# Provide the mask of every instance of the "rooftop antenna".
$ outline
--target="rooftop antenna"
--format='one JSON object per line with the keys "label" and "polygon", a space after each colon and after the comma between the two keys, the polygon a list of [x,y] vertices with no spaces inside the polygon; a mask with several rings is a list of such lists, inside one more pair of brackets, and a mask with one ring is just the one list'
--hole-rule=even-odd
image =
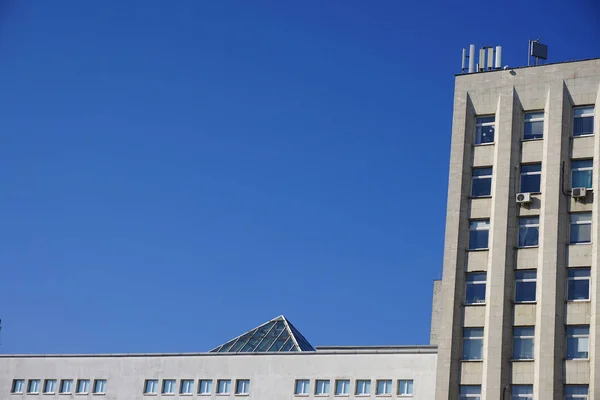
{"label": "rooftop antenna", "polygon": [[532,56],[534,59],[534,64],[536,67],[539,63],[539,60],[547,60],[548,49],[547,45],[541,43],[539,38],[536,40],[528,40],[528,61],[527,65],[531,67],[531,62]]}
{"label": "rooftop antenna", "polygon": [[502,63],[502,46],[484,46],[479,49],[479,62],[476,64],[475,53],[475,44],[469,45],[468,55],[466,47],[462,49],[462,53],[461,74],[489,71],[501,69]]}

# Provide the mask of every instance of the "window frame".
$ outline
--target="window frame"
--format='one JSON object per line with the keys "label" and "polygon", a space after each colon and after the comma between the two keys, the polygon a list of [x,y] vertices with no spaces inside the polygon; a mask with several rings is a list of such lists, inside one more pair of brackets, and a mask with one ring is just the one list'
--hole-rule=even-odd
{"label": "window frame", "polygon": [[[511,400],[533,400],[533,385],[521,384],[514,384],[516,385],[511,385]],[[530,393],[514,393],[514,389],[516,389],[517,388],[525,388],[530,389]]]}
{"label": "window frame", "polygon": [[[370,396],[371,394],[371,383],[372,383],[371,379],[358,379],[356,380],[355,389],[355,396]],[[359,392],[359,385],[362,384],[362,390],[363,391]],[[367,391],[364,390],[367,389]]]}
{"label": "window frame", "polygon": [[[530,216],[518,216],[518,223],[517,248],[521,249],[524,248],[534,248],[539,247],[540,215],[532,215]],[[537,228],[537,233],[536,244],[521,244],[525,239],[521,240],[522,228],[526,229],[524,234],[526,238],[529,229]],[[537,223],[533,222],[527,223],[523,223],[521,221],[534,220],[537,219]]]}
{"label": "window frame", "polygon": [[[159,388],[159,380],[157,379],[145,379],[144,384],[143,394],[158,394]],[[150,382],[154,386],[151,388],[149,386]],[[153,391],[150,391],[147,389],[153,389]]]}
{"label": "window frame", "polygon": [[[535,326],[513,326],[513,339],[512,346],[513,344],[512,360],[526,361],[530,361],[534,360],[535,333]],[[531,343],[531,358],[523,357],[523,355],[516,355],[517,341],[523,342],[530,341]],[[527,334],[521,333],[517,334],[517,331],[521,331],[526,329],[531,329],[533,333]]]}
{"label": "window frame", "polygon": [[[470,198],[488,198],[492,196],[492,188],[493,170],[493,166],[487,167],[473,167],[471,173],[471,185]],[[484,195],[475,195],[473,192],[475,180],[489,180],[489,193]],[[475,175],[475,171],[482,171],[484,170],[489,170],[489,175]]]}
{"label": "window frame", "polygon": [[[467,272],[465,279],[465,288],[464,305],[486,305],[487,283],[487,271],[475,271],[473,272]],[[477,288],[477,285],[484,285],[484,295],[482,301],[477,301],[475,295],[470,301],[469,292],[469,287]],[[475,280],[475,276],[483,276],[483,280]],[[469,278],[473,277],[473,279]]]}
{"label": "window frame", "polygon": [[[398,388],[397,395],[400,397],[412,397],[414,393],[414,380],[412,379],[399,379],[398,382]],[[402,393],[402,385],[404,382],[405,386],[406,393]]]}
{"label": "window frame", "polygon": [[[161,392],[162,395],[175,395],[177,392],[177,380],[175,379],[168,378],[166,379],[162,379]],[[169,387],[170,391],[167,391],[167,385],[169,385]]]}
{"label": "window frame", "polygon": [[234,390],[235,395],[245,396],[249,395],[250,385],[250,379],[244,379],[246,378],[242,379],[236,379],[235,384],[235,392]]}
{"label": "window frame", "polygon": [[[490,145],[495,143],[495,114],[490,114],[488,115],[479,115],[475,117],[475,131],[474,140],[475,146]],[[482,139],[483,135],[482,128],[492,126],[492,140],[488,142],[483,142]],[[489,121],[489,119],[493,119],[493,121]]]}
{"label": "window frame", "polygon": [[[29,379],[27,383],[27,394],[40,394],[42,388],[41,385],[41,379]],[[35,389],[32,387],[35,382],[37,388]]]}
{"label": "window frame", "polygon": [[[564,399],[567,400],[588,400],[589,398],[589,385],[585,384],[565,384],[563,388],[564,395]],[[568,389],[574,389],[577,388],[585,388],[588,394],[568,393],[567,394]]]}
{"label": "window frame", "polygon": [[[572,132],[572,138],[593,136],[594,132],[593,130],[595,123],[595,105],[587,105],[581,106],[573,107]],[[575,121],[578,119],[589,118],[592,117],[592,133],[587,133],[575,134]],[[591,111],[583,115],[576,115],[578,110],[585,110],[587,109],[591,109]]]}
{"label": "window frame", "polygon": [[[542,162],[535,162],[533,163],[524,163],[520,164],[519,175],[519,193],[541,194],[541,186]],[[523,191],[523,176],[532,176],[537,174],[539,177],[539,187],[537,191]],[[539,166],[539,171],[531,171],[523,172],[523,168],[528,166]]]}
{"label": "window frame", "polygon": [[[593,158],[584,158],[582,159],[571,159],[571,177],[570,175],[571,181],[571,189],[578,188],[584,188],[587,190],[593,190]],[[574,173],[579,172],[586,172],[589,171],[591,178],[590,180],[591,182],[590,186],[574,186],[573,183],[575,181],[574,177]],[[573,163],[589,162],[587,161],[591,162],[591,166],[581,167],[575,167]]]}
{"label": "window frame", "polygon": [[[106,394],[107,383],[107,379],[94,379],[93,384],[92,390],[92,394]],[[98,384],[103,385],[100,392],[98,389]]]}
{"label": "window frame", "polygon": [[[469,219],[469,234],[468,251],[476,251],[489,250],[489,242],[490,220],[488,217],[483,219]],[[487,231],[487,242],[486,247],[472,247],[471,240],[471,236],[474,231]],[[487,223],[487,229],[480,228],[473,225],[479,223]]]}
{"label": "window frame", "polygon": [[[460,385],[459,390],[459,399],[462,400],[480,400],[481,398],[481,385]],[[479,393],[463,393],[463,389],[467,389],[468,388],[477,388],[479,389]]]}
{"label": "window frame", "polygon": [[[329,396],[330,391],[331,381],[328,379],[316,379],[315,382],[315,393],[314,391],[315,396]],[[326,391],[324,391],[322,387],[321,390],[319,390],[321,386],[326,386]]]}
{"label": "window frame", "polygon": [[[523,133],[522,140],[527,141],[542,140],[544,137],[544,132],[543,125],[545,118],[545,110],[539,110],[537,111],[530,111],[524,112],[523,125]],[[525,128],[528,123],[535,123],[537,122],[542,122],[542,132],[541,137],[525,137]],[[541,117],[537,116],[533,115],[540,115],[541,113]]]}
{"label": "window frame", "polygon": [[[592,219],[592,212],[571,212],[569,215],[569,245],[584,245],[591,244],[593,240]],[[590,236],[589,241],[583,241],[573,242],[572,239],[573,225],[589,225],[590,229]],[[590,217],[584,221],[577,221],[573,222],[573,216],[583,216],[586,215]]]}
{"label": "window frame", "polygon": [[[376,392],[376,396],[391,396],[393,392],[393,380],[391,379],[377,379],[376,382],[375,390]],[[380,384],[383,384],[383,392],[380,391]]]}
{"label": "window frame", "polygon": [[[11,394],[21,394],[25,393],[26,387],[26,380],[24,379],[13,379],[11,387]],[[17,385],[20,385],[20,390],[17,390]]]}
{"label": "window frame", "polygon": [[[211,379],[199,379],[198,382],[198,390],[197,394],[203,396],[212,395],[212,386],[213,380]],[[203,389],[203,384],[207,384],[205,385],[208,386],[208,391],[202,391]]]}
{"label": "window frame", "polygon": [[[349,396],[351,391],[351,380],[349,379],[336,379],[335,381],[334,396]],[[343,388],[346,391],[342,392],[338,390],[338,389],[340,384],[342,384]]]}
{"label": "window frame", "polygon": [[[89,394],[90,392],[90,380],[88,379],[78,379],[77,382],[76,387],[75,394]],[[86,385],[85,391],[80,390],[80,385],[82,385],[82,384]]]}
{"label": "window frame", "polygon": [[[61,379],[59,389],[59,394],[72,394],[73,392],[73,386],[74,380],[72,379]],[[69,386],[68,391],[64,389],[66,384],[70,385]]]}
{"label": "window frame", "polygon": [[[525,269],[521,270],[515,270],[515,277],[514,300],[514,304],[529,304],[536,303],[537,299],[537,269]],[[534,300],[517,300],[517,286],[521,283],[527,284],[526,283],[534,282],[535,284],[534,296]],[[517,275],[526,273],[529,272],[535,272],[535,278],[530,278],[520,277]]]}
{"label": "window frame", "polygon": [[[306,396],[310,395],[310,379],[296,379],[295,382],[294,390],[294,394],[297,396]],[[298,390],[301,389],[303,390]]]}
{"label": "window frame", "polygon": [[[589,325],[566,325],[565,339],[566,337],[565,359],[570,360],[589,360],[590,347],[589,349],[590,334]],[[575,339],[579,340],[583,339],[587,339],[587,350],[588,351],[584,352],[588,354],[584,357],[577,357],[569,356],[569,339],[573,340]],[[569,333],[569,329],[579,328],[583,328],[587,328],[587,334],[577,334]],[[578,351],[579,354],[583,352]]]}
{"label": "window frame", "polygon": [[[57,379],[53,379],[51,378],[49,379],[44,379],[42,390],[42,393],[45,394],[56,394],[57,384]],[[48,390],[47,385],[52,382],[53,382],[54,386],[52,390]]]}
{"label": "window frame", "polygon": [[[483,361],[483,346],[484,336],[485,330],[484,332],[484,327],[463,327],[462,344],[462,356],[461,361]],[[479,358],[470,358],[466,357],[466,353],[465,350],[467,347],[471,348],[472,346],[467,346],[464,344],[468,341],[476,342],[474,341],[480,342]],[[466,333],[468,331],[473,331],[476,330],[481,330],[481,336],[467,336]]]}
{"label": "window frame", "polygon": [[[231,393],[231,379],[217,379],[216,392],[215,390],[216,395],[230,395]],[[222,382],[226,387],[226,391],[222,391],[221,384]]]}
{"label": "window frame", "polygon": [[[567,296],[567,302],[589,302],[591,299],[591,267],[572,267],[567,269],[567,290],[566,288]],[[583,299],[569,298],[571,297],[570,282],[579,280],[587,280],[588,284],[588,289],[587,298]],[[587,276],[570,276],[571,272],[575,272],[576,271],[587,271]]]}

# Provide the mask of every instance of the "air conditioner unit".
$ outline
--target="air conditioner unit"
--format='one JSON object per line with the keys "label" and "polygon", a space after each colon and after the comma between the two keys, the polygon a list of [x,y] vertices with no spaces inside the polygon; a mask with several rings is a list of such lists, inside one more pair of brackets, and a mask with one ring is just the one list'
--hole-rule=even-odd
{"label": "air conditioner unit", "polygon": [[586,188],[573,188],[572,191],[572,197],[575,199],[585,198],[586,196]]}
{"label": "air conditioner unit", "polygon": [[532,199],[531,198],[531,194],[529,193],[518,193],[516,196],[516,202],[519,204],[527,204],[531,203]]}

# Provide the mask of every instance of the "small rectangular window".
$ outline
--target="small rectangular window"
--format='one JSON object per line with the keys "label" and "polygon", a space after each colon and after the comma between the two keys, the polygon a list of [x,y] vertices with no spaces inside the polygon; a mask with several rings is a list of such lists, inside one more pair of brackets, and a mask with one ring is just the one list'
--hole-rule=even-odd
{"label": "small rectangular window", "polygon": [[568,301],[575,301],[590,300],[590,268],[568,268],[568,275],[567,294]]}
{"label": "small rectangular window", "polygon": [[589,389],[588,385],[564,385],[565,400],[589,400]]}
{"label": "small rectangular window", "polygon": [[593,159],[585,159],[583,160],[571,160],[571,188],[592,188],[593,174]]}
{"label": "small rectangular window", "polygon": [[144,393],[147,394],[156,394],[158,391],[158,380],[156,380],[152,379],[152,380],[149,379],[145,381],[144,388]]}
{"label": "small rectangular window", "polygon": [[330,386],[330,381],[328,380],[316,380],[315,389],[315,394],[318,395],[327,395],[329,394]]}
{"label": "small rectangular window", "polygon": [[310,381],[305,379],[297,379],[295,383],[295,394],[308,394],[310,393],[309,389],[310,383]]}
{"label": "small rectangular window", "polygon": [[199,390],[198,389],[198,394],[204,395],[208,395],[212,393],[212,380],[205,379],[201,379],[198,386]]}
{"label": "small rectangular window", "polygon": [[38,379],[30,379],[28,382],[28,386],[27,393],[32,394],[38,394],[40,391],[40,380]]}
{"label": "small rectangular window", "polygon": [[518,247],[534,247],[538,246],[539,242],[539,216],[532,216],[528,217],[519,217],[519,224]]}
{"label": "small rectangular window", "polygon": [[193,390],[194,380],[186,379],[182,379],[180,383],[180,394],[193,394]]}
{"label": "small rectangular window", "polygon": [[229,394],[231,390],[231,380],[227,379],[222,379],[217,381],[217,394]]}
{"label": "small rectangular window", "polygon": [[341,380],[336,380],[335,387],[335,395],[348,395],[350,392],[350,380],[340,379]]}
{"label": "small rectangular window", "polygon": [[24,392],[25,382],[25,380],[23,379],[14,379],[12,385],[11,389],[11,393],[19,394]]}
{"label": "small rectangular window", "polygon": [[489,230],[490,226],[489,219],[484,220],[470,220],[470,227],[469,250],[486,249],[488,248]]}
{"label": "small rectangular window", "polygon": [[63,379],[60,384],[59,393],[64,394],[68,394],[72,393],[73,381],[72,379]]}
{"label": "small rectangular window", "polygon": [[236,389],[235,393],[238,394],[248,394],[250,389],[250,380],[246,379],[239,379],[237,380],[236,381]]}
{"label": "small rectangular window", "polygon": [[570,216],[570,244],[585,243],[591,243],[592,235],[591,236],[592,213],[572,213]]}
{"label": "small rectangular window", "polygon": [[537,270],[516,270],[515,273],[515,302],[517,303],[536,302],[536,292]]}
{"label": "small rectangular window", "polygon": [[594,107],[580,107],[574,109],[573,134],[573,136],[593,135],[594,117]]}
{"label": "small rectangular window", "polygon": [[485,117],[478,117],[476,120],[476,125],[475,144],[485,144],[494,142],[495,116],[489,116]]}
{"label": "small rectangular window", "polygon": [[523,139],[526,140],[540,139],[543,138],[544,112],[530,112],[524,114],[524,134]]}
{"label": "small rectangular window", "polygon": [[471,197],[483,197],[491,195],[492,171],[492,167],[487,167],[483,168],[473,168],[472,172],[472,176]]}
{"label": "small rectangular window", "polygon": [[481,400],[481,386],[479,385],[461,385],[460,388],[460,400]]}
{"label": "small rectangular window", "polygon": [[87,379],[79,379],[77,382],[76,393],[79,394],[85,394],[89,393],[89,389],[90,381]]}
{"label": "small rectangular window", "polygon": [[482,360],[483,338],[484,328],[463,328],[463,360]]}
{"label": "small rectangular window", "polygon": [[162,390],[162,394],[175,394],[176,390],[176,380],[172,379],[164,379],[163,381]]}
{"label": "small rectangular window", "polygon": [[535,327],[513,327],[513,359],[518,360],[532,360],[534,356],[534,339]]}
{"label": "small rectangular window", "polygon": [[533,400],[533,386],[531,385],[512,385],[511,398],[511,400]]}
{"label": "small rectangular window", "polygon": [[379,395],[391,395],[392,391],[392,380],[377,380],[376,394]]}
{"label": "small rectangular window", "polygon": [[466,289],[465,304],[481,304],[485,303],[486,287],[486,272],[473,272],[471,273],[467,273],[466,278]]}
{"label": "small rectangular window", "polygon": [[579,326],[567,326],[566,332],[567,334],[567,359],[588,359],[589,349],[589,325],[583,325]]}
{"label": "small rectangular window", "polygon": [[520,193],[539,193],[541,185],[541,163],[537,163],[533,164],[521,164],[520,183]]}
{"label": "small rectangular window", "polygon": [[106,393],[106,389],[107,381],[106,379],[96,379],[94,382],[93,393],[96,394],[104,394]]}
{"label": "small rectangular window", "polygon": [[43,394],[54,394],[56,391],[57,382],[56,379],[46,379],[44,382]]}
{"label": "small rectangular window", "polygon": [[413,380],[399,380],[398,383],[398,395],[401,396],[412,396],[413,392]]}
{"label": "small rectangular window", "polygon": [[371,393],[371,380],[357,380],[356,383],[356,389],[355,394],[358,395],[370,395]]}

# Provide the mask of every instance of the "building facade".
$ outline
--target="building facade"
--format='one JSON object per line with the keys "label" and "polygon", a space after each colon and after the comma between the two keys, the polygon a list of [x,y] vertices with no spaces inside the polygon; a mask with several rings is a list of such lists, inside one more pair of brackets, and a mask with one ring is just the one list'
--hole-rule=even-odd
{"label": "building facade", "polygon": [[457,75],[455,88],[442,287],[440,325],[437,333],[438,355],[435,400],[512,399],[560,400],[565,399],[600,399],[600,277],[598,273],[600,220],[596,190],[600,188],[600,129],[597,107],[600,103],[600,59]]}

